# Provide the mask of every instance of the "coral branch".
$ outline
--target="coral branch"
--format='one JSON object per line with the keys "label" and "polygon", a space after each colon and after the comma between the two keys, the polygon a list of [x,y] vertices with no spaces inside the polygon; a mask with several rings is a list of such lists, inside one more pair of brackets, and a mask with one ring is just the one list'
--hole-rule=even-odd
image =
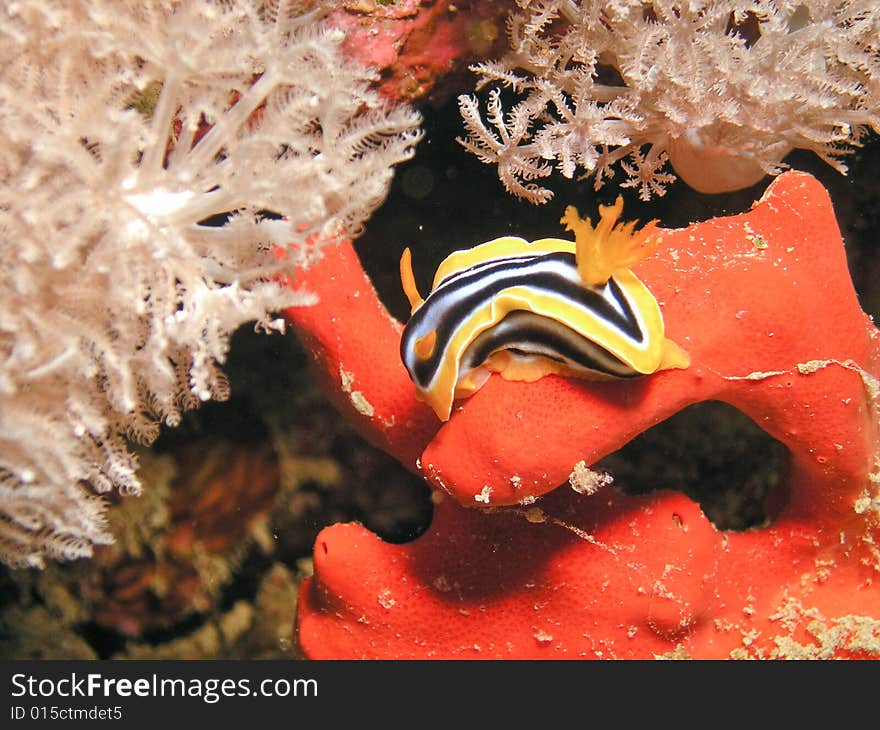
{"label": "coral branch", "polygon": [[393,455],[411,470],[417,471],[418,458],[440,425],[430,408],[415,399],[411,382],[399,354],[401,325],[388,314],[363,270],[352,245],[347,242],[326,251],[323,260],[300,274],[296,283],[317,295],[321,306],[289,308],[286,312],[287,318],[312,355],[312,364],[319,380],[337,408],[368,440]]}
{"label": "coral branch", "polygon": [[[690,368],[660,372],[638,381],[592,382],[548,376],[530,384],[493,377],[478,392],[462,402],[429,441],[419,461],[423,472],[441,492],[429,532],[408,545],[388,545],[359,525],[334,525],[321,532],[315,546],[315,576],[303,585],[298,608],[297,639],[303,652],[313,658],[429,658],[874,657],[880,656],[879,505],[880,441],[877,376],[880,371],[880,334],[859,307],[849,276],[841,239],[827,193],[812,176],[790,172],[779,177],[748,213],[658,232],[657,254],[636,267],[661,304],[669,335],[690,351]],[[584,487],[578,473],[687,404],[710,399],[731,402],[787,447],[792,458],[786,488],[767,509],[767,523],[743,532],[717,531],[695,503],[675,491],[628,497],[608,488],[607,478]],[[356,384],[374,368],[373,354],[358,335],[339,331],[337,300],[329,310],[310,309],[309,331],[332,343],[315,364],[332,377],[348,338],[356,346],[346,363]],[[363,329],[393,340],[399,330],[371,294],[360,288],[345,311]],[[399,375],[370,382],[368,397],[413,414],[412,386]],[[431,430],[413,437],[405,429],[392,434],[391,453],[411,453]],[[352,260],[344,257],[321,272],[329,289],[340,266],[350,280]]]}

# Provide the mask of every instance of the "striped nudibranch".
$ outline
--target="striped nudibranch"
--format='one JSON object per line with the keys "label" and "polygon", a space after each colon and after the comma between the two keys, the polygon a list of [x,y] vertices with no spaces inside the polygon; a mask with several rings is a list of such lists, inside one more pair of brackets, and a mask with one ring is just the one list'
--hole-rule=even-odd
{"label": "striped nudibranch", "polygon": [[505,379],[531,382],[549,374],[595,379],[636,377],[671,368],[688,368],[688,354],[664,336],[664,322],[656,299],[628,267],[654,252],[656,220],[635,231],[636,222],[617,224],[624,203],[619,196],[613,206],[599,206],[600,220],[595,228],[570,205],[560,223],[575,234],[575,241],[547,238],[531,242],[515,237],[503,237],[449,255],[437,269],[429,297],[422,299],[414,281],[409,248],[404,251],[400,264],[402,285],[411,305],[411,317],[402,334],[401,355],[419,396],[444,421],[449,418],[454,399],[467,397],[480,388],[492,372],[499,372]]}

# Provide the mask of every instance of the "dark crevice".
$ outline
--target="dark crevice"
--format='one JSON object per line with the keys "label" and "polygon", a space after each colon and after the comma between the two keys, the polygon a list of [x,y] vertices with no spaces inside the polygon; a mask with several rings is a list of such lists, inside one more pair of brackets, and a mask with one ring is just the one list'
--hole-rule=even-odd
{"label": "dark crevice", "polygon": [[691,406],[638,436],[621,449],[591,467],[612,474],[615,487],[625,494],[636,495],[664,489],[677,490],[699,503],[704,513],[717,529],[735,531],[764,526],[774,518],[786,500],[787,448],[758,427],[752,420],[733,407],[723,403],[712,401]]}

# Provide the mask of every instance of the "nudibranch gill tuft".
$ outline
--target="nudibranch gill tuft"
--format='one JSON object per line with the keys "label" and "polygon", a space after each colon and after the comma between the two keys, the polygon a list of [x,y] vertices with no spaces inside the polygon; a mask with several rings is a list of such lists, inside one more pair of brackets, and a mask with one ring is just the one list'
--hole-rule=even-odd
{"label": "nudibranch gill tuft", "polygon": [[455,399],[467,397],[480,388],[493,371],[506,379],[531,382],[549,374],[595,379],[636,377],[671,368],[687,368],[689,355],[664,336],[664,324],[657,300],[629,268],[654,251],[656,220],[635,231],[636,222],[617,223],[624,203],[619,196],[613,206],[599,206],[600,219],[595,227],[570,205],[560,222],[575,235],[575,241],[547,238],[530,242],[518,237],[502,237],[449,255],[436,270],[430,295],[422,299],[414,280],[409,249],[404,250],[400,263],[401,283],[411,305],[411,317],[401,336],[401,357],[415,385],[418,398],[428,404],[442,421],[448,420]]}

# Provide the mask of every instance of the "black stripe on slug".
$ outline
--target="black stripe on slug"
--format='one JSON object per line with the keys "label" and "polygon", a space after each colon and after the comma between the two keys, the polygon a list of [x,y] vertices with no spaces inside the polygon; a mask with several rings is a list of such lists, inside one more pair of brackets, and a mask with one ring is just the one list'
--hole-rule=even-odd
{"label": "black stripe on slug", "polygon": [[[644,336],[628,301],[613,278],[605,286],[604,291],[584,286],[577,272],[574,253],[559,252],[521,258],[484,262],[449,277],[433,290],[405,327],[401,341],[401,355],[415,383],[422,389],[427,389],[441,366],[447,345],[456,332],[474,311],[508,288],[526,286],[542,293],[567,299],[576,306],[590,311],[614,327],[636,344],[644,343]],[[427,334],[436,329],[437,345],[429,358],[421,361],[411,353],[414,340]]]}
{"label": "black stripe on slug", "polygon": [[569,366],[623,378],[641,375],[600,346],[557,321],[530,312],[518,311],[510,313],[495,326],[480,334],[467,349],[461,363],[462,371],[474,369],[486,361],[493,353],[504,350],[527,356],[541,356]]}

